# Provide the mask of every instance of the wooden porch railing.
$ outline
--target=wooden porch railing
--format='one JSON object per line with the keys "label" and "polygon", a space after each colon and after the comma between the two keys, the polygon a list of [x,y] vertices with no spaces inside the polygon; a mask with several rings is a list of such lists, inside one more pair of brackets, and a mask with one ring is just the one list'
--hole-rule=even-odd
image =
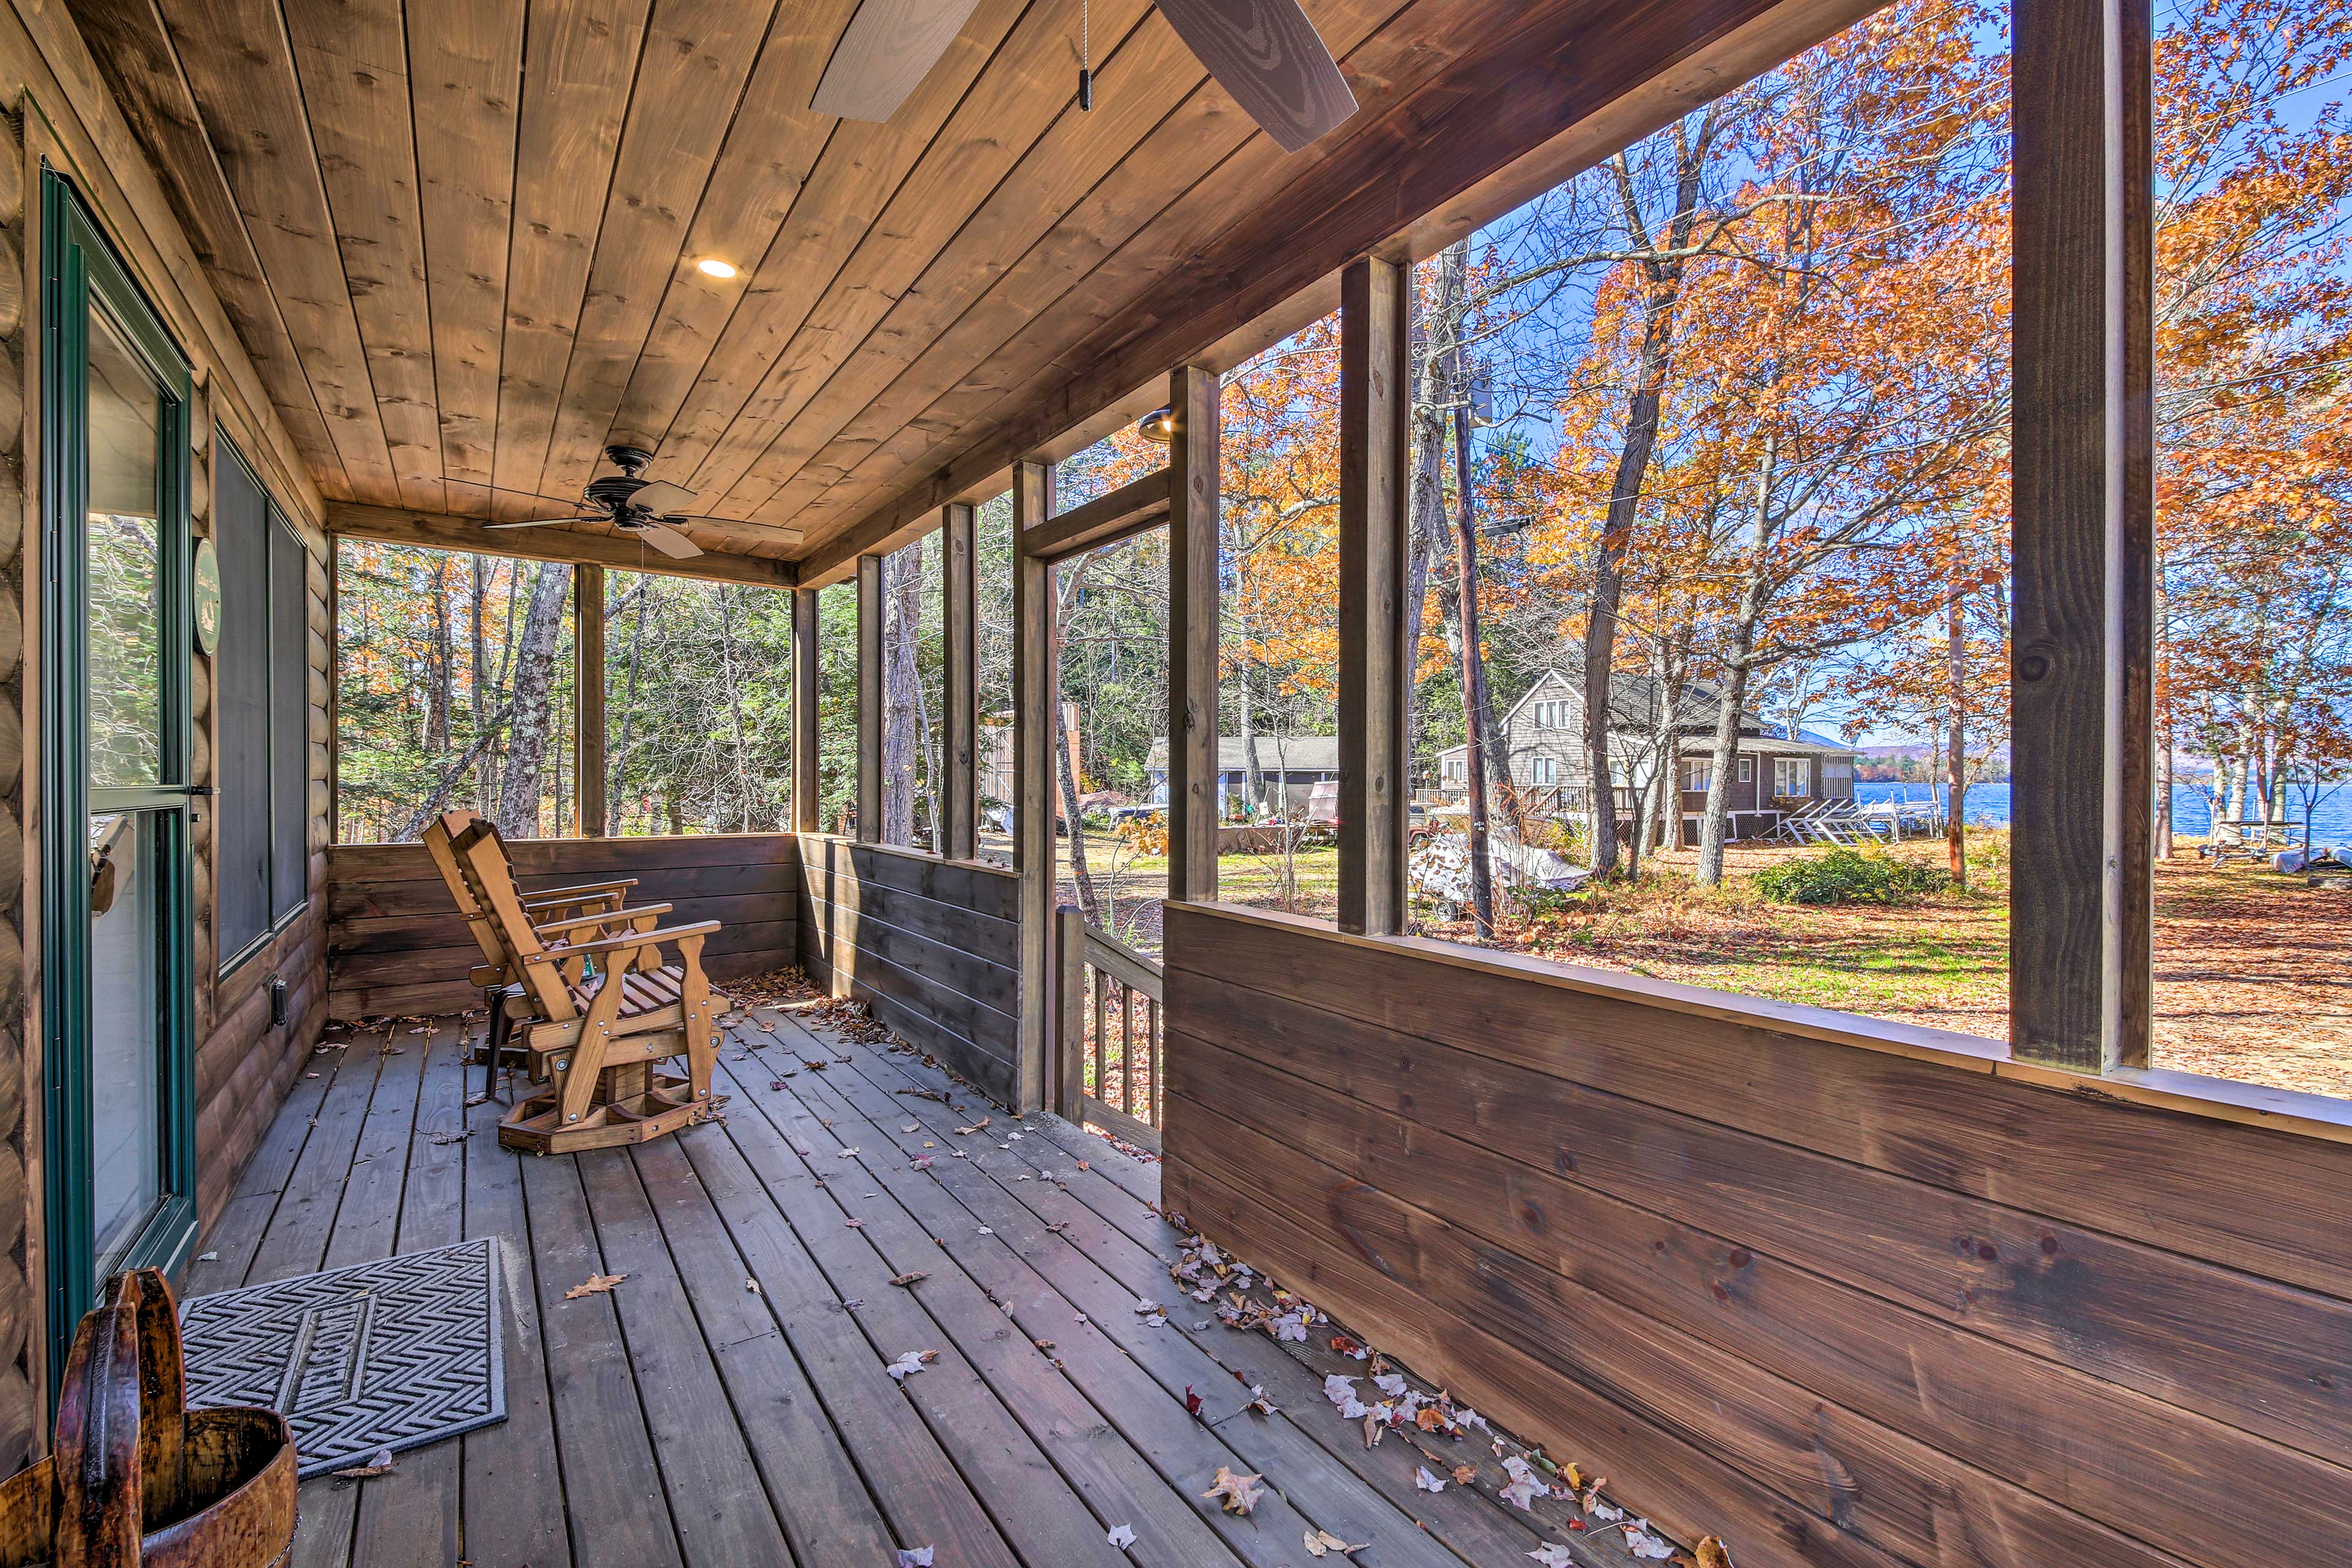
{"label": "wooden porch railing", "polygon": [[1065,905],[1056,910],[1058,1109],[1072,1121],[1089,1121],[1149,1150],[1159,1151],[1163,1089],[1162,970],[1159,963],[1087,925],[1080,910]]}

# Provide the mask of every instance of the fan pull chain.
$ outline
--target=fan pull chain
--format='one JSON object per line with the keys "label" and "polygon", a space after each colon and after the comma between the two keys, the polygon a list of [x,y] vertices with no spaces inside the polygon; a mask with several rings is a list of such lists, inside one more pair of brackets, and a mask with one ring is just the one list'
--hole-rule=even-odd
{"label": "fan pull chain", "polygon": [[1090,0],[1082,0],[1082,63],[1078,83],[1078,101],[1083,111],[1090,111],[1093,104],[1093,80],[1090,66]]}

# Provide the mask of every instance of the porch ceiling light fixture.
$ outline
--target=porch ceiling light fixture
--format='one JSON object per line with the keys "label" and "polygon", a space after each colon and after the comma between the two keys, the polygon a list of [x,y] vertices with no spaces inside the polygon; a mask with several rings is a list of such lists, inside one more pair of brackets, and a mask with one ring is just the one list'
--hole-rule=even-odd
{"label": "porch ceiling light fixture", "polygon": [[1135,426],[1137,433],[1144,438],[1160,445],[1171,445],[1176,427],[1176,423],[1171,407],[1162,407],[1144,416]]}
{"label": "porch ceiling light fixture", "polygon": [[734,264],[715,257],[706,257],[696,262],[697,269],[709,278],[722,280],[730,279],[739,275],[739,269]]}

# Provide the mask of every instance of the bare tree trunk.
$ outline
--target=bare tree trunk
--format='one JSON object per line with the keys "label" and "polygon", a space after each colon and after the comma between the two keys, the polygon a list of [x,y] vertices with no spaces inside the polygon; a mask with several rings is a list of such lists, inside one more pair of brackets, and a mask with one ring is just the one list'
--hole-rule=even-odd
{"label": "bare tree trunk", "polygon": [[432,634],[428,663],[427,702],[425,750],[430,755],[444,755],[451,745],[451,721],[455,680],[449,595],[452,563],[446,555],[436,556],[431,577]]}
{"label": "bare tree trunk", "polygon": [[1946,763],[1948,815],[1946,831],[1949,873],[1956,888],[1966,886],[1963,803],[1967,786],[1967,767],[1965,745],[1966,703],[1965,608],[1962,595],[1956,588],[1948,609],[1948,670],[1949,707]]}
{"label": "bare tree trunk", "polygon": [[474,744],[470,752],[483,767],[476,781],[475,800],[478,810],[489,810],[493,798],[482,742],[491,732],[487,719],[493,700],[484,618],[484,604],[493,569],[488,557],[477,554],[470,558],[469,624],[471,696],[469,710]]}
{"label": "bare tree trunk", "polygon": [[2163,558],[2159,552],[2154,574],[2157,679],[2160,699],[2157,706],[2155,823],[2153,836],[2153,858],[2168,862],[2174,853],[2174,747],[2176,735],[2169,663],[2168,603]]}
{"label": "bare tree trunk", "polygon": [[1445,530],[1443,504],[1443,472],[1447,432],[1444,422],[1443,355],[1435,352],[1436,335],[1430,331],[1419,292],[1408,276],[1412,363],[1410,431],[1412,448],[1408,499],[1408,571],[1403,609],[1407,624],[1408,676],[1417,689],[1407,704],[1407,760],[1418,754],[1423,713],[1417,694],[1421,638],[1433,583],[1433,569]]}
{"label": "bare tree trunk", "polygon": [[1244,638],[1236,653],[1239,707],[1239,735],[1243,762],[1244,817],[1255,822],[1264,807],[1265,782],[1257,747],[1250,665]]}
{"label": "bare tree trunk", "polygon": [[[752,787],[742,710],[742,684],[733,670],[732,616],[733,588],[722,584],[718,590],[721,636],[721,679],[730,710],[739,806],[737,820],[740,831],[752,830]],[[714,810],[714,820],[724,821],[723,816]]]}
{"label": "bare tree trunk", "polygon": [[882,837],[885,842],[903,846],[912,845],[915,785],[915,719],[916,657],[923,543],[919,539],[885,560],[884,602],[890,606],[891,620],[885,640],[885,692],[883,733],[881,738]]}
{"label": "bare tree trunk", "polygon": [[1710,755],[1710,774],[1702,820],[1696,881],[1703,886],[1719,886],[1724,873],[1730,778],[1736,761],[1740,719],[1750,672],[1748,663],[1757,631],[1757,617],[1745,607],[1733,631],[1733,644],[1719,706]]}
{"label": "bare tree trunk", "polygon": [[[1465,728],[1469,742],[1465,747],[1470,871],[1474,918],[1479,935],[1491,938],[1494,932],[1494,901],[1491,876],[1485,731],[1493,721],[1486,697],[1478,610],[1475,496],[1471,468],[1468,408],[1462,405],[1454,412],[1458,521],[1456,543]],[[1460,385],[1457,350],[1454,384]]]}
{"label": "bare tree trunk", "polygon": [[1591,777],[1593,868],[1605,874],[1614,871],[1617,857],[1612,776],[1609,744],[1615,644],[1622,592],[1624,565],[1659,426],[1664,384],[1671,361],[1678,302],[1704,172],[1713,140],[1711,110],[1694,141],[1676,124],[1676,206],[1668,218],[1664,256],[1653,246],[1629,165],[1622,152],[1611,162],[1628,237],[1636,251],[1651,253],[1641,261],[1643,337],[1636,380],[1628,396],[1625,427],[1601,533],[1595,549],[1583,654],[1587,764]]}
{"label": "bare tree trunk", "polygon": [[532,590],[519,647],[514,647],[513,723],[497,818],[500,831],[509,837],[536,837],[539,828],[541,787],[551,719],[550,697],[554,677],[554,660],[571,576],[569,565],[549,563],[541,564]]}
{"label": "bare tree trunk", "polygon": [[943,770],[939,752],[938,740],[928,710],[927,694],[919,679],[914,689],[920,752],[923,758],[923,792],[929,815],[929,847],[938,853],[946,853],[942,840],[943,826],[939,791]]}
{"label": "bare tree trunk", "polygon": [[[1071,868],[1081,910],[1087,923],[1101,926],[1101,907],[1088,864],[1067,722],[1065,718],[1065,705],[1058,693],[1058,678],[1056,696],[1053,710],[1056,762],[1063,808],[1067,819]],[[1059,654],[1092,557],[1083,556],[1060,569],[1061,591],[1057,598],[1054,667],[1059,670]]]}
{"label": "bare tree trunk", "polygon": [[607,791],[607,834],[618,835],[625,814],[625,789],[632,730],[635,714],[635,703],[646,623],[658,577],[649,574],[642,576],[637,592],[637,604],[626,660],[618,742],[610,759],[610,775]]}

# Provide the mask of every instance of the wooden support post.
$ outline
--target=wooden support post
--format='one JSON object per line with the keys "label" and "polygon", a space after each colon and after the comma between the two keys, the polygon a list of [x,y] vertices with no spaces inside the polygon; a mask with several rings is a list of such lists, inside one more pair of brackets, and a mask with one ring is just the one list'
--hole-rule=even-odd
{"label": "wooden support post", "polygon": [[1055,967],[1058,977],[1054,1034],[1057,1047],[1054,1066],[1055,1110],[1068,1121],[1084,1122],[1086,1005],[1084,949],[1085,921],[1082,910],[1065,904],[1055,910]]}
{"label": "wooden support post", "polygon": [[576,816],[574,830],[578,837],[593,837],[605,835],[607,754],[606,722],[605,574],[601,564],[583,563],[574,566],[575,728],[574,743]]}
{"label": "wooden support post", "polygon": [[1013,468],[1014,593],[1014,858],[1017,880],[1019,1014],[1015,1110],[1025,1112],[1044,1105],[1053,981],[1050,934],[1056,875],[1054,727],[1059,721],[1057,632],[1052,562],[1028,554],[1018,543],[1024,531],[1051,514],[1052,472],[1044,462],[1024,459]]}
{"label": "wooden support post", "polygon": [[975,508],[958,502],[943,509],[941,534],[944,552],[943,618],[945,630],[943,745],[944,777],[941,789],[942,853],[950,858],[972,859],[978,853],[977,734],[978,721],[976,565]]}
{"label": "wooden support post", "polygon": [[2019,1058],[2094,1074],[2147,1060],[2150,952],[2152,510],[2149,0],[2019,0],[2013,11],[2013,772],[2011,980],[2012,1051]]}
{"label": "wooden support post", "polygon": [[328,640],[326,702],[327,746],[328,841],[330,845],[341,843],[340,807],[340,689],[341,684],[340,586],[341,542],[331,533],[325,537],[325,566],[327,581]]}
{"label": "wooden support post", "polygon": [[795,833],[821,832],[821,747],[818,700],[820,667],[818,590],[796,589],[793,592],[792,748],[792,819]]}
{"label": "wooden support post", "polygon": [[1373,934],[1402,933],[1406,911],[1407,716],[1412,664],[1404,596],[1407,569],[1408,337],[1409,274],[1396,263],[1369,258],[1348,267],[1341,282],[1339,742],[1339,925],[1343,931]]}
{"label": "wooden support post", "polygon": [[1172,900],[1213,900],[1217,892],[1217,833],[1221,801],[1217,761],[1220,486],[1220,384],[1216,372],[1187,365],[1171,376],[1170,405],[1174,422],[1169,465],[1169,706],[1171,731],[1169,760],[1169,897]]}
{"label": "wooden support post", "polygon": [[856,784],[855,836],[859,841],[878,842],[882,825],[881,737],[883,716],[883,593],[884,556],[868,553],[858,558],[856,583]]}

